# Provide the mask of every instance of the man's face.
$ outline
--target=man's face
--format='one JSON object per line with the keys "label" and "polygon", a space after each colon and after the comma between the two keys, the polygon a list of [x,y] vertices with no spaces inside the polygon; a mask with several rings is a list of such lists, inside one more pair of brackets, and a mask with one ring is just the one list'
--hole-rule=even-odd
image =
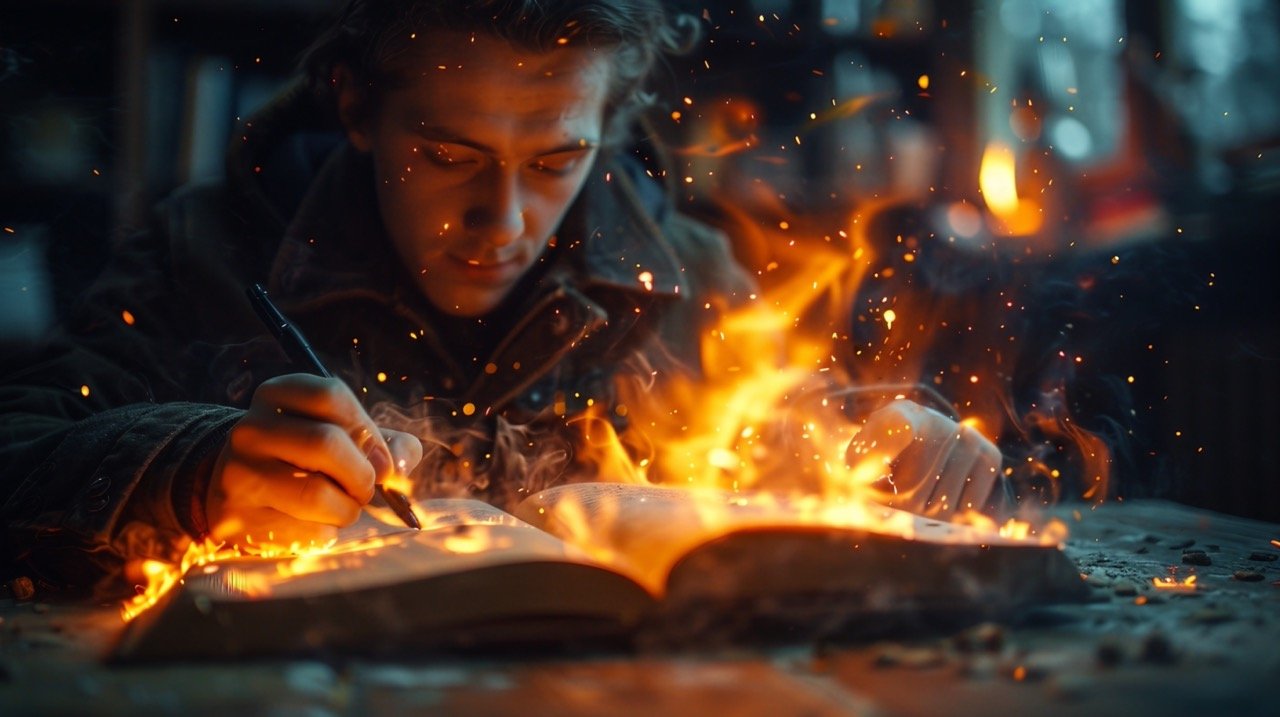
{"label": "man's face", "polygon": [[[387,93],[365,124],[347,123],[348,135],[358,149],[372,153],[380,213],[394,247],[426,297],[439,311],[458,316],[479,316],[493,309],[539,258],[585,180],[601,140],[610,69],[609,52],[565,47],[546,53],[519,51],[500,39],[462,33],[427,33],[416,38],[414,49],[397,67],[410,83]],[[350,106],[356,98],[348,78],[339,84],[339,107]]]}

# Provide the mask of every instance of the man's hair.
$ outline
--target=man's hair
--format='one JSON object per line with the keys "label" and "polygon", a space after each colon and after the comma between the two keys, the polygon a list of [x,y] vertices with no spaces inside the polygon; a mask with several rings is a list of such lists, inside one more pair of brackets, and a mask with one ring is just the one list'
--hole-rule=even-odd
{"label": "man's hair", "polygon": [[313,87],[320,92],[332,92],[334,66],[345,65],[365,95],[357,120],[376,112],[381,95],[405,82],[395,72],[397,60],[407,54],[416,35],[437,31],[473,32],[503,39],[520,49],[545,52],[564,46],[594,47],[613,51],[610,91],[606,103],[607,141],[622,139],[635,115],[653,101],[645,89],[646,81],[661,56],[689,51],[698,40],[700,27],[695,17],[668,9],[663,0],[349,0],[341,14],[304,53],[299,65]]}

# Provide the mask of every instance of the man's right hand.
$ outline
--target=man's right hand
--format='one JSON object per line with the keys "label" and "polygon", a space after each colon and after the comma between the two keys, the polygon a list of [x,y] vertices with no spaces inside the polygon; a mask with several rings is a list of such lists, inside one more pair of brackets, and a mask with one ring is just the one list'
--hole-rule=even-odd
{"label": "man's right hand", "polygon": [[206,502],[206,515],[213,539],[246,546],[324,543],[336,535],[337,527],[352,524],[374,494],[374,485],[394,473],[403,473],[415,467],[422,457],[422,444],[414,435],[377,427],[352,392],[342,381],[305,374],[290,374],[266,381],[255,391],[248,411],[232,428],[216,461]]}

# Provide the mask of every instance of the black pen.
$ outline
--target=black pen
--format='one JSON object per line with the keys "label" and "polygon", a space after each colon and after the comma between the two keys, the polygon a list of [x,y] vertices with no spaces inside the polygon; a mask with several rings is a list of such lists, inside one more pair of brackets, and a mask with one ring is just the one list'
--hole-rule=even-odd
{"label": "black pen", "polygon": [[[316,375],[327,378],[333,378],[333,374],[325,367],[296,326],[287,320],[282,313],[270,300],[265,289],[259,283],[254,283],[245,290],[251,304],[261,320],[266,325],[292,362]],[[377,483],[374,488],[395,514],[409,527],[421,530],[421,524],[413,512],[408,497],[399,491]]]}

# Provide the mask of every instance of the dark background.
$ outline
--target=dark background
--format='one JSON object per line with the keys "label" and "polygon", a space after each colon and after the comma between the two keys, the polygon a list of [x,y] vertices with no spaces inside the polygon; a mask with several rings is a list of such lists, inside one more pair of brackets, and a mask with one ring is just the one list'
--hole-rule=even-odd
{"label": "dark background", "polygon": [[[866,214],[871,240],[891,248],[901,235],[919,244],[921,262],[868,282],[855,307],[854,340],[880,316],[867,295],[918,291],[957,311],[1012,296],[1020,303],[1018,368],[1010,371],[1015,408],[1025,412],[1049,383],[1062,382],[1073,422],[1106,439],[1113,453],[1111,497],[1157,496],[1242,515],[1280,521],[1277,292],[1274,206],[1280,198],[1280,27],[1273,3],[1235,0],[1214,3],[1105,0],[886,0],[762,1],[693,3],[709,42],[661,72],[662,99],[652,114],[652,132],[668,144],[692,149],[669,160],[672,171],[692,177],[679,198],[687,210],[733,229],[852,215],[891,198],[893,209]],[[143,224],[151,203],[181,183],[219,177],[221,152],[234,127],[290,76],[294,60],[335,4],[328,0],[44,0],[4,2],[0,7],[0,332],[6,346],[30,341],[56,317],[103,264],[114,238]],[[1003,237],[985,227],[959,241],[945,211],[962,201],[982,211],[977,174],[984,148],[994,140],[1014,147],[1031,194],[1046,189],[1045,224],[1030,237]],[[968,371],[943,355],[926,373],[941,392],[963,407]],[[759,269],[773,254],[733,230],[743,262]],[[939,347],[963,347],[962,336],[942,336]],[[746,138],[752,145],[730,154],[717,151]],[[1085,487],[1063,479],[1064,498]],[[1054,356],[1085,359],[1065,368]],[[957,319],[981,323],[981,311]]]}

